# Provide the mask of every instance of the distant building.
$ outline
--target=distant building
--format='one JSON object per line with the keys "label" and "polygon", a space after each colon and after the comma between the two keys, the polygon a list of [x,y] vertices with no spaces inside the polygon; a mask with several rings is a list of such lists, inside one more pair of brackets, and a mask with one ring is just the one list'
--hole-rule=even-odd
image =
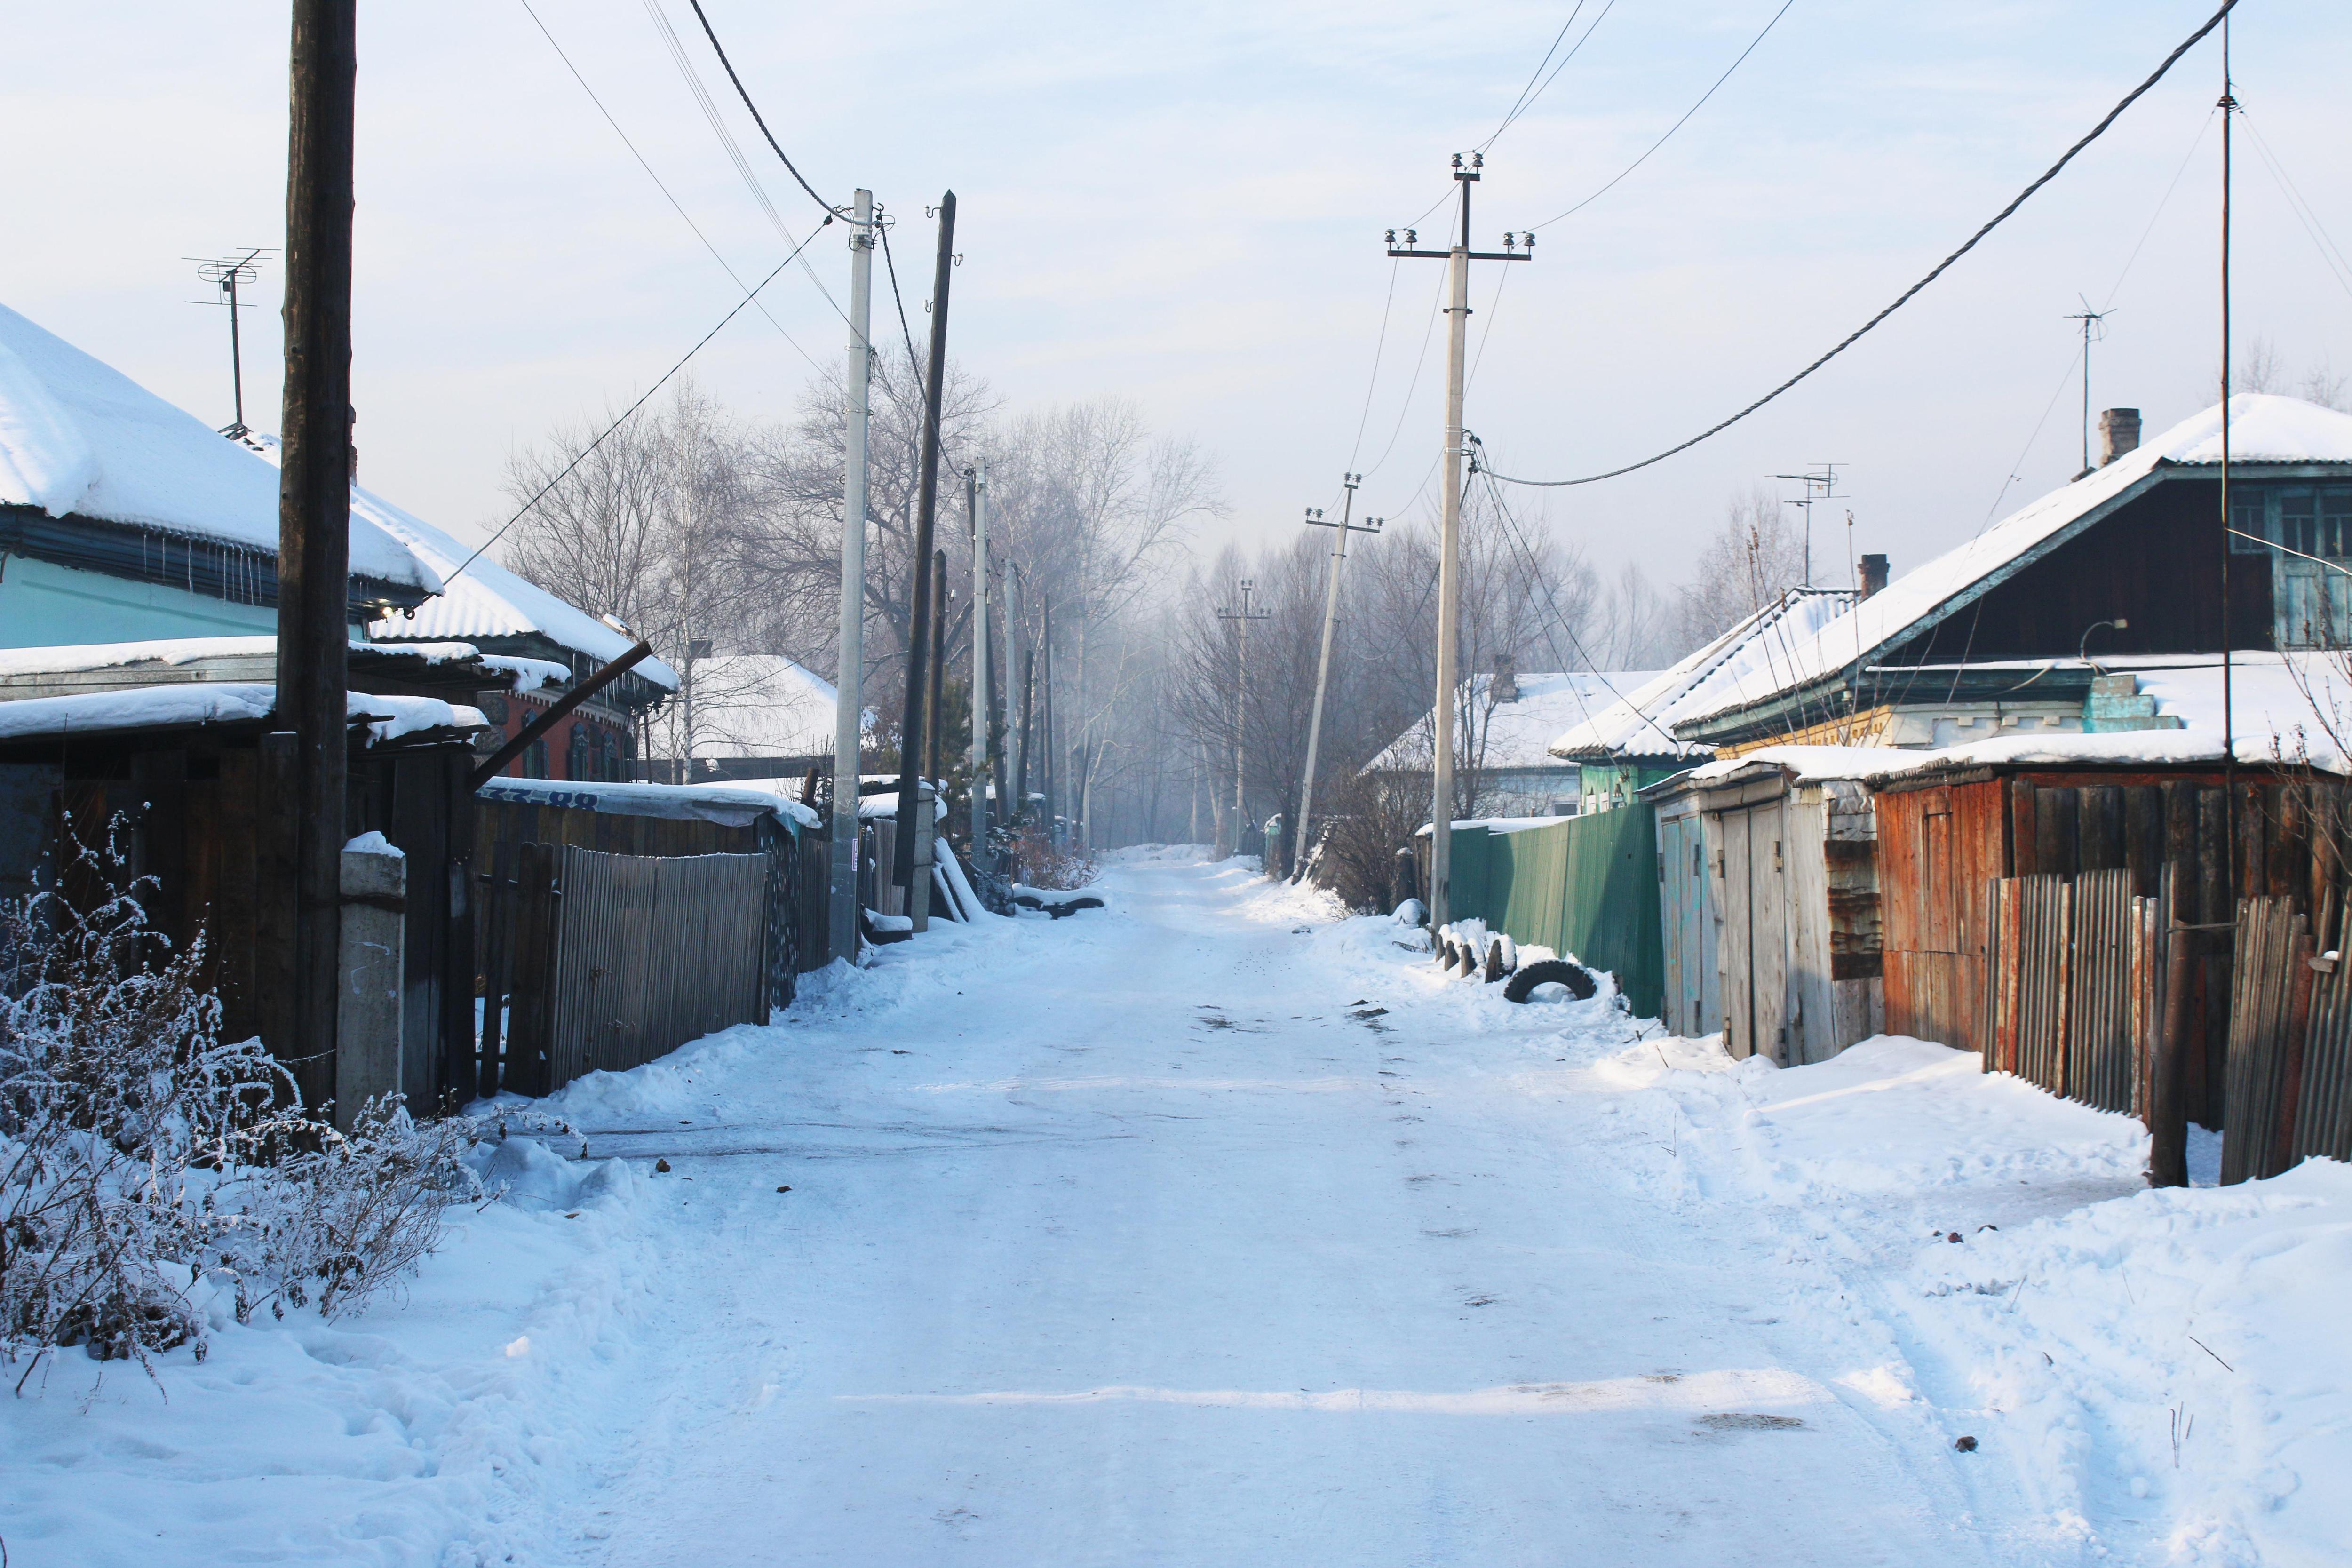
{"label": "distant building", "polygon": [[[657,723],[657,750],[674,761],[691,752],[690,781],[799,778],[814,766],[829,772],[835,747],[838,694],[835,686],[789,657],[766,654],[710,655],[692,662],[686,689]],[[864,716],[870,731],[873,714]]]}
{"label": "distant building", "polygon": [[1549,738],[1549,754],[1580,770],[1582,812],[1607,810],[1630,805],[1643,788],[1714,756],[1714,747],[1680,738],[1675,727],[1688,713],[1707,711],[1743,694],[1773,689],[1796,647],[1810,641],[1820,627],[1842,616],[1855,602],[1855,590],[1805,587],[1788,590],[1664,672],[1619,688],[1624,697]]}
{"label": "distant building", "polygon": [[[1493,672],[1471,676],[1457,705],[1457,772],[1471,782],[1470,811],[1481,817],[1570,816],[1582,808],[1580,767],[1547,752],[1547,743],[1565,728],[1585,722],[1655,679],[1657,671],[1633,671],[1517,674],[1513,659],[1502,658]],[[1365,765],[1365,773],[1429,773],[1432,763],[1433,710]]]}

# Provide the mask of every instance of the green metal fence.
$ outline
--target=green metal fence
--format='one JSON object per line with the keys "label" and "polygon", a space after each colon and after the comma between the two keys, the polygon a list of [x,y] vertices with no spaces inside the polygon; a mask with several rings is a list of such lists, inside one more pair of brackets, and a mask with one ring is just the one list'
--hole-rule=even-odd
{"label": "green metal fence", "polygon": [[1476,917],[1520,942],[1546,945],[1593,967],[1611,971],[1637,1015],[1654,1017],[1663,1004],[1664,964],[1654,811],[1640,805],[1582,816],[1518,831],[1491,832],[1483,825],[1457,826],[1453,832],[1451,911],[1455,919]]}

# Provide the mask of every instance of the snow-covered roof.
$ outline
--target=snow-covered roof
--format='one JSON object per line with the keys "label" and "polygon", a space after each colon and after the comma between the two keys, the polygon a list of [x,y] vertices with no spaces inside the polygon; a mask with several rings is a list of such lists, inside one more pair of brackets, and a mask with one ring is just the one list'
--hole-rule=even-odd
{"label": "snow-covered roof", "polygon": [[[2137,449],[2027,505],[1967,542],[1906,573],[1797,647],[1780,665],[1769,688],[1724,692],[1706,707],[1688,707],[1685,721],[1704,720],[1818,681],[1880,654],[1973,601],[2005,571],[2106,514],[2168,468],[2217,466],[2221,457],[2221,410],[2218,405],[2177,424]],[[2231,465],[2327,463],[2352,465],[2352,416],[2293,397],[2246,393],[2231,398],[2229,425]]]}
{"label": "snow-covered roof", "polygon": [[[1771,745],[1705,763],[1685,775],[1689,783],[1704,785],[1762,764],[1778,765],[1801,781],[1880,780],[1943,768],[2001,764],[2042,766],[2109,765],[2187,766],[2220,763],[2223,758],[2222,672],[2218,656],[2168,667],[2136,668],[2141,696],[2154,698],[2158,715],[2178,719],[2183,727],[2105,733],[2047,731],[2012,734],[1934,750],[1839,746]],[[2233,657],[2229,725],[2231,750],[2243,766],[2304,762],[2327,772],[2352,774],[2352,763],[2329,735],[2330,729],[2352,742],[2352,683],[2347,683],[2340,655],[2249,653]]]}
{"label": "snow-covered roof", "polygon": [[[271,463],[13,310],[0,305],[0,504],[35,508],[57,518],[70,515],[217,542],[276,556],[279,537],[279,475]],[[401,542],[355,510],[351,531],[350,570],[354,576],[425,592],[439,587],[439,578]]]}
{"label": "snow-covered roof", "polygon": [[[1481,765],[1486,771],[1559,767],[1561,760],[1547,752],[1546,745],[1565,726],[1577,724],[1601,712],[1656,676],[1656,671],[1579,672],[1517,674],[1518,700],[1487,704],[1494,676],[1481,673],[1469,679],[1466,701],[1456,710],[1463,722],[1484,723],[1485,743]],[[1425,767],[1433,710],[1365,765],[1368,772]]]}
{"label": "snow-covered roof", "polygon": [[[0,683],[37,677],[78,675],[116,670],[144,672],[274,660],[278,643],[274,635],[152,639],[113,643],[67,645],[0,649]],[[481,654],[470,643],[452,642],[383,645],[356,641],[350,644],[354,663],[364,668],[371,659],[420,660],[428,664],[473,664],[509,677],[517,693],[569,682],[571,669],[553,661]]]}
{"label": "snow-covered roof", "polygon": [[[635,640],[496,563],[486,553],[451,577],[473,552],[441,530],[355,484],[352,510],[401,542],[445,579],[442,593],[409,613],[394,613],[370,625],[370,637],[379,641],[469,639],[540,634],[563,647],[608,663],[634,647]],[[648,657],[631,670],[667,690],[677,689],[677,672],[657,658]]]}
{"label": "snow-covered roof", "polygon": [[1820,628],[1840,618],[1856,596],[1848,589],[1793,588],[1589,720],[1555,735],[1549,745],[1552,756],[1596,762],[1614,756],[1691,757],[1711,755],[1712,746],[1675,739],[1675,723],[1718,707],[1754,700],[1775,689],[1790,668],[1794,649],[1811,641]]}
{"label": "snow-covered roof", "polygon": [[483,799],[583,809],[619,815],[706,820],[733,826],[748,826],[762,815],[772,814],[810,828],[820,825],[819,814],[791,795],[761,787],[758,782],[674,785],[646,783],[581,783],[502,776],[481,786],[477,793]]}
{"label": "snow-covered roof", "polygon": [[695,756],[702,758],[803,756],[833,752],[838,695],[835,686],[791,658],[772,654],[719,655],[694,662]]}
{"label": "snow-covered roof", "polygon": [[[48,736],[238,722],[263,720],[274,710],[275,684],[253,682],[184,682],[166,685],[0,703],[0,742]],[[477,709],[418,696],[370,694],[355,691],[347,694],[352,718],[368,717],[370,740],[381,742],[424,731],[480,729],[488,722]]]}

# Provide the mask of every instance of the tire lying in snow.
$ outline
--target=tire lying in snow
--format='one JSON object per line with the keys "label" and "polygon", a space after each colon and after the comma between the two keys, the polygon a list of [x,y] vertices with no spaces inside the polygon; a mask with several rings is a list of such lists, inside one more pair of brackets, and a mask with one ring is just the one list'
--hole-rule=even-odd
{"label": "tire lying in snow", "polygon": [[1580,965],[1563,960],[1547,960],[1523,966],[1513,973],[1506,985],[1504,994],[1507,1000],[1515,1003],[1527,1003],[1536,987],[1547,984],[1562,984],[1576,1001],[1589,999],[1596,994],[1597,984],[1591,973]]}

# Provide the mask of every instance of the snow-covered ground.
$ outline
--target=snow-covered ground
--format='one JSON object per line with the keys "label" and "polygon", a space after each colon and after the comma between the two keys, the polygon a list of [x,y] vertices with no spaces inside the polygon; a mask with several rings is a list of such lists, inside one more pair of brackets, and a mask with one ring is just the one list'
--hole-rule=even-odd
{"label": "snow-covered ground", "polygon": [[14,1566],[287,1562],[421,1564],[1490,1564],[2336,1563],[2351,1541],[2352,1382],[2340,1303],[2352,1283],[2352,1171],[2323,1164],[2231,1191],[2144,1192],[2137,1127],[1977,1071],[1975,1058],[1892,1038],[1787,1073],[1646,1031],[1601,999],[1510,1006],[1496,988],[1444,980],[1392,923],[1339,920],[1308,896],[1171,851],[1116,858],[1097,912],[944,931],[819,981],[782,1023],[730,1030],[634,1072],[583,1080],[554,1103],[588,1134],[586,1163],[514,1141],[499,1155],[517,1196],[472,1216],[400,1300],[350,1321],[220,1327],[206,1362],[163,1357],[159,1382],[70,1356],[0,1409],[0,1528]]}

